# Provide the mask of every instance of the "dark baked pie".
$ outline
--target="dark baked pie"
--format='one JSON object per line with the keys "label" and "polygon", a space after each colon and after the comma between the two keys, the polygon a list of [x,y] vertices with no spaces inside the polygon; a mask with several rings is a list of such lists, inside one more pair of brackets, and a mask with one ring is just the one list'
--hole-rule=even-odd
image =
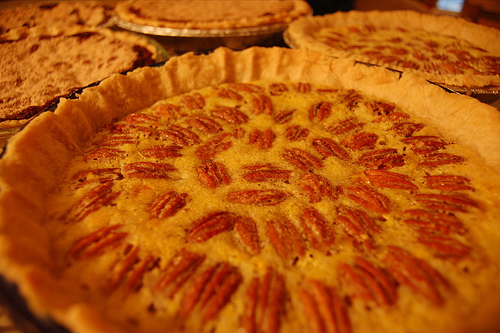
{"label": "dark baked pie", "polygon": [[74,25],[84,26],[97,27],[107,24],[113,15],[113,7],[107,5],[102,1],[55,1],[50,3],[44,2],[26,4],[0,10],[0,35],[13,29],[38,27],[45,26],[61,26],[66,27]]}
{"label": "dark baked pie", "polygon": [[325,56],[305,50],[251,48],[239,53],[220,48],[210,55],[197,56],[189,54],[169,60],[164,67],[139,69],[126,75],[116,75],[83,92],[77,100],[62,100],[54,113],[43,113],[11,140],[0,163],[0,271],[10,281],[15,283],[35,314],[48,317],[75,332],[493,332],[499,329],[499,222],[500,114],[493,108],[468,97],[450,94],[416,77]]}
{"label": "dark baked pie", "polygon": [[38,27],[27,30],[22,29],[14,30],[0,36],[0,122],[24,120],[36,114],[59,97],[68,94],[74,90],[88,85],[104,78],[114,73],[126,71],[142,66],[154,64],[159,57],[159,50],[147,40],[141,37],[125,32],[117,32],[106,29],[99,29],[84,27],[73,26],[64,28],[50,27]]}
{"label": "dark baked pie", "polygon": [[296,47],[314,50],[337,57],[347,58],[413,73],[433,82],[459,88],[486,87],[500,87],[500,47],[498,41],[500,37],[500,30],[470,22],[456,17],[426,14],[410,11],[350,11],[305,18],[290,25],[286,33],[289,43]]}

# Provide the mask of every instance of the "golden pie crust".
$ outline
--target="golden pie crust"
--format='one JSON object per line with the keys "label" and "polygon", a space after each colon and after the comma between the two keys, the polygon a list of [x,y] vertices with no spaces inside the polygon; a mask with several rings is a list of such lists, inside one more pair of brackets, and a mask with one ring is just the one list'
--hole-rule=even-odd
{"label": "golden pie crust", "polygon": [[178,1],[127,1],[118,3],[115,8],[116,15],[121,19],[138,25],[179,29],[228,29],[251,28],[263,26],[288,23],[300,17],[310,14],[311,9],[307,2],[302,0],[295,0],[247,1],[217,0],[203,0],[199,1],[182,0]]}
{"label": "golden pie crust", "polygon": [[126,32],[117,32],[107,29],[74,26],[65,28],[53,27],[36,27],[28,30],[22,29],[11,30],[7,33],[0,36],[0,122],[25,120],[36,114],[52,103],[58,98],[107,77],[113,73],[123,72],[142,66],[154,64],[159,56],[158,49],[146,39]]}
{"label": "golden pie crust", "polygon": [[412,75],[327,57],[316,52],[275,48],[252,48],[239,52],[221,48],[208,55],[187,54],[170,60],[162,67],[139,69],[125,75],[115,75],[84,91],[77,100],[62,100],[54,113],[44,112],[11,140],[0,163],[0,272],[17,286],[36,315],[47,316],[74,332],[234,332],[238,331],[325,332],[492,332],[499,329],[499,245],[500,235],[498,197],[500,190],[499,111],[470,97],[451,94]]}
{"label": "golden pie crust", "polygon": [[289,43],[296,47],[319,51],[325,54],[383,66],[417,75],[435,83],[458,87],[500,87],[500,45],[496,42],[500,37],[500,30],[470,22],[456,17],[426,14],[410,11],[350,11],[305,18],[291,24],[286,32]]}

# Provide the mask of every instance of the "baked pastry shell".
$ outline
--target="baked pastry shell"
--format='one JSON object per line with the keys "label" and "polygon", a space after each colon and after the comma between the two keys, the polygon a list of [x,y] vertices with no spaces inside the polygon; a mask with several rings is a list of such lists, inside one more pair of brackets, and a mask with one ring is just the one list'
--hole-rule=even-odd
{"label": "baked pastry shell", "polygon": [[[499,193],[500,161],[499,133],[500,115],[497,110],[469,97],[450,94],[410,74],[400,74],[380,68],[370,67],[347,60],[336,60],[316,52],[275,48],[252,48],[241,52],[219,49],[209,55],[196,56],[192,54],[172,58],[162,67],[138,69],[125,75],[117,74],[86,90],[76,100],[62,99],[55,112],[45,112],[35,119],[18,135],[12,138],[0,164],[0,271],[7,280],[16,283],[20,292],[36,315],[50,317],[76,332],[119,332],[118,328],[101,317],[97,311],[86,302],[75,301],[74,288],[69,282],[60,280],[50,274],[51,260],[50,241],[43,227],[45,196],[59,186],[62,175],[73,157],[78,155],[87,142],[105,125],[139,109],[150,106],[156,101],[197,89],[226,82],[275,81],[309,82],[360,90],[364,93],[393,101],[402,107],[416,113],[442,130],[443,136],[476,150],[482,162],[499,177],[490,180],[492,193]],[[463,325],[474,327],[498,309],[497,300],[486,300],[479,311],[484,314]],[[500,249],[495,245],[500,231],[497,225],[490,237],[483,240],[491,249],[493,255],[500,255]],[[498,281],[489,281],[491,293],[499,291]],[[475,116],[471,117],[470,109]]]}

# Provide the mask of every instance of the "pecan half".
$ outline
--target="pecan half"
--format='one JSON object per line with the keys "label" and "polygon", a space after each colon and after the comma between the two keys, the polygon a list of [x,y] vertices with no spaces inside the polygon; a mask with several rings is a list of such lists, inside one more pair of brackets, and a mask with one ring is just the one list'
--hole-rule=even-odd
{"label": "pecan half", "polygon": [[136,144],[137,138],[133,135],[131,135],[129,133],[125,134],[111,135],[104,139],[96,142],[94,144],[100,147],[113,147],[120,146],[128,144]]}
{"label": "pecan half", "polygon": [[246,302],[241,324],[242,327],[246,333],[257,333],[261,332],[274,333],[278,333],[281,325],[281,317],[284,313],[286,288],[285,285],[284,277],[271,268],[268,268],[266,273],[263,279],[256,277],[252,279],[246,292]]}
{"label": "pecan half", "polygon": [[302,170],[306,171],[310,171],[310,169],[319,168],[323,168],[323,162],[318,158],[304,150],[297,148],[293,148],[290,150],[286,150],[282,155],[285,159],[287,161],[294,166]]}
{"label": "pecan half", "polygon": [[298,141],[306,139],[310,132],[310,130],[306,128],[303,128],[299,125],[294,125],[292,126],[291,126],[286,129],[284,134],[286,138],[290,141]]}
{"label": "pecan half", "polygon": [[288,122],[292,119],[293,115],[293,113],[297,110],[284,110],[274,114],[273,118],[276,123],[280,124],[284,124]]}
{"label": "pecan half", "polygon": [[150,115],[142,113],[131,113],[124,118],[123,121],[130,124],[145,125],[152,126],[150,127],[154,127],[159,124],[158,123],[160,119],[158,116],[154,115]]}
{"label": "pecan half", "polygon": [[365,208],[376,213],[384,214],[390,212],[390,202],[389,198],[370,187],[361,185],[357,187],[350,187],[344,186],[340,188],[343,194],[347,196]]}
{"label": "pecan half", "polygon": [[395,109],[396,105],[394,103],[381,101],[372,101],[365,103],[365,104],[373,113],[381,116],[384,115],[388,115],[392,113]]}
{"label": "pecan half", "polygon": [[291,221],[283,217],[276,217],[267,222],[266,227],[266,231],[268,238],[279,256],[284,260],[294,260],[305,255],[305,244],[298,231]]}
{"label": "pecan half", "polygon": [[364,126],[364,124],[359,122],[356,117],[350,117],[343,120],[334,125],[328,127],[327,130],[331,133],[337,135],[344,134],[348,132],[360,129]]}
{"label": "pecan half", "polygon": [[112,188],[114,183],[108,182],[103,184],[102,184],[95,187],[86,192],[78,202],[72,206],[67,217],[70,221],[79,222],[81,221],[90,214],[100,209],[101,208],[110,204],[120,195],[120,191],[114,192]]}
{"label": "pecan half", "polygon": [[203,109],[206,103],[204,98],[200,93],[194,92],[196,93],[182,95],[182,100],[188,109]]}
{"label": "pecan half", "polygon": [[352,110],[355,107],[361,102],[363,98],[361,94],[360,94],[354,90],[351,89],[346,92],[341,101],[341,103],[346,104],[347,108]]}
{"label": "pecan half", "polygon": [[68,253],[71,259],[88,259],[104,254],[107,250],[111,250],[121,245],[124,240],[129,234],[126,232],[119,232],[118,230],[122,225],[113,225],[101,228],[77,240],[71,247]]}
{"label": "pecan half", "polygon": [[396,134],[406,137],[410,137],[411,136],[416,132],[420,131],[421,130],[426,126],[420,123],[406,122],[399,122],[389,129],[396,132]]}
{"label": "pecan half", "polygon": [[370,184],[376,187],[385,188],[395,189],[399,189],[411,191],[417,191],[418,187],[411,182],[411,178],[409,176],[394,172],[389,171],[372,169],[373,170],[366,170],[364,173],[368,178]]}
{"label": "pecan half", "polygon": [[314,121],[321,122],[325,120],[330,116],[332,109],[332,104],[329,102],[323,101],[325,102],[322,102],[316,103],[311,106],[309,110],[309,119],[310,121]]}
{"label": "pecan half", "polygon": [[465,161],[464,157],[447,153],[440,153],[436,152],[436,153],[427,154],[425,155],[425,159],[418,164],[420,165],[433,168],[436,167],[444,165],[453,164],[457,164],[461,163]]}
{"label": "pecan half", "polygon": [[315,149],[324,157],[335,156],[345,161],[350,160],[351,158],[348,152],[333,140],[329,138],[319,138],[313,140],[312,144]]}
{"label": "pecan half", "polygon": [[288,181],[292,172],[291,170],[287,170],[274,166],[270,164],[264,164],[260,165],[255,165],[243,167],[249,171],[243,175],[244,179],[250,182],[278,181]]}
{"label": "pecan half", "polygon": [[257,93],[261,94],[265,92],[264,91],[263,88],[257,85],[249,83],[230,83],[229,86],[232,89],[244,92]]}
{"label": "pecan half", "polygon": [[120,159],[124,157],[128,154],[127,152],[119,149],[102,147],[88,152],[84,155],[84,160],[87,161],[92,160],[96,160],[100,161],[105,160]]}
{"label": "pecan half", "polygon": [[270,189],[268,190],[244,190],[229,192],[227,196],[227,200],[234,203],[246,204],[266,206],[276,205],[282,202],[288,198],[288,194],[286,192],[279,190]]}
{"label": "pecan half", "polygon": [[445,147],[448,143],[436,136],[410,136],[412,137],[405,138],[401,140],[401,142],[406,143],[418,148],[425,147],[431,147],[436,149],[440,149]]}
{"label": "pecan half", "polygon": [[388,251],[382,260],[387,264],[389,273],[401,284],[408,287],[416,293],[421,295],[426,298],[435,305],[443,305],[444,299],[439,287],[451,288],[449,282],[435,269],[422,259],[415,257],[407,251],[395,246],[389,246]]}
{"label": "pecan half", "polygon": [[192,223],[188,231],[187,230],[186,241],[193,243],[198,243],[206,241],[223,232],[227,231],[232,230],[236,221],[236,215],[232,213],[223,211],[217,211],[204,216],[198,220]]}
{"label": "pecan half", "polygon": [[261,249],[260,247],[260,243],[256,224],[254,220],[249,217],[238,216],[234,223],[234,229],[239,236],[244,245],[246,246],[250,253],[255,254],[259,254]]}
{"label": "pecan half", "polygon": [[429,188],[446,192],[467,191],[475,191],[474,187],[470,186],[470,179],[466,177],[462,176],[452,175],[436,175],[434,176],[425,176],[425,184]]}
{"label": "pecan half", "polygon": [[429,234],[436,233],[446,235],[452,233],[463,234],[467,231],[464,225],[455,214],[438,212],[434,210],[414,209],[403,212],[410,217],[402,220],[409,225],[417,229],[419,232]]}
{"label": "pecan half", "polygon": [[352,237],[355,246],[361,250],[360,245],[361,245],[368,250],[373,250],[375,246],[372,234],[376,234],[380,232],[379,228],[368,214],[363,211],[347,208],[343,208],[337,219],[342,225],[347,234]]}
{"label": "pecan half", "polygon": [[92,183],[106,183],[123,178],[119,168],[100,168],[94,169],[81,171],[74,174],[71,178],[79,183],[79,187]]}
{"label": "pecan half", "polygon": [[377,169],[384,170],[389,169],[393,167],[399,166],[403,166],[405,163],[404,156],[399,154],[396,149],[392,148],[385,148],[368,152],[364,154],[359,157],[358,162],[368,168],[373,169]]}
{"label": "pecan half", "polygon": [[297,92],[304,93],[308,93],[312,91],[312,87],[310,83],[298,82],[294,87]]}
{"label": "pecan half", "polygon": [[302,175],[301,179],[303,182],[300,188],[304,191],[303,193],[308,196],[311,203],[315,203],[320,202],[323,198],[332,199],[336,199],[338,196],[338,189],[333,186],[328,179],[323,176],[317,174],[311,173],[306,173]]}
{"label": "pecan half", "polygon": [[442,191],[446,192],[467,191],[475,191],[475,189],[470,186],[470,179],[466,177],[462,176],[454,175],[429,175],[425,177],[425,183],[428,188]]}
{"label": "pecan half", "polygon": [[326,332],[347,333],[353,332],[349,316],[345,305],[341,298],[333,287],[328,286],[317,280],[307,280],[304,284],[303,288],[299,291],[299,294],[303,309],[308,321],[309,328],[311,332],[320,333]]}
{"label": "pecan half", "polygon": [[193,132],[186,128],[180,126],[174,125],[168,125],[166,129],[159,132],[161,136],[168,139],[172,141],[176,144],[183,146],[189,146],[197,144],[201,141],[199,137]]}
{"label": "pecan half", "polygon": [[238,288],[242,280],[242,276],[238,269],[226,263],[219,263],[208,268],[193,278],[191,284],[183,295],[180,306],[179,314],[183,317],[187,317],[197,308],[201,315],[203,322],[207,322],[217,317],[219,313],[227,304],[234,293]]}
{"label": "pecan half", "polygon": [[456,239],[449,236],[442,236],[427,235],[418,237],[418,242],[425,245],[429,248],[433,250],[436,257],[445,258],[451,258],[460,259],[468,255],[471,251],[470,247],[464,244]]}
{"label": "pecan half", "polygon": [[316,209],[311,207],[312,208],[306,208],[304,209],[300,218],[301,224],[307,237],[313,248],[319,251],[327,253],[331,248],[334,242],[335,238],[333,231],[326,220]]}
{"label": "pecan half", "polygon": [[218,106],[216,109],[211,112],[212,117],[225,121],[231,124],[242,124],[247,122],[248,120],[248,116],[244,113],[236,108],[233,108],[225,106]]}
{"label": "pecan half", "polygon": [[211,188],[216,188],[223,185],[227,185],[231,183],[231,179],[224,165],[220,163],[211,161],[204,161],[202,165],[197,168],[198,178],[201,183],[205,186]]}
{"label": "pecan half", "polygon": [[262,131],[255,129],[249,136],[249,144],[254,144],[260,149],[267,149],[271,148],[276,136],[275,136],[274,132],[270,129],[265,129],[267,130]]}
{"label": "pecan half", "polygon": [[276,95],[280,95],[288,91],[288,87],[286,84],[282,83],[271,83],[268,88],[271,95],[275,96]]}
{"label": "pecan half", "polygon": [[139,151],[144,157],[160,159],[169,158],[181,157],[182,156],[181,152],[182,148],[181,146],[173,145],[157,145],[150,148],[146,148]]}
{"label": "pecan half", "polygon": [[223,129],[221,125],[214,120],[212,118],[200,115],[193,115],[186,120],[186,123],[194,128],[195,128],[200,131],[209,134],[215,134],[221,132]]}
{"label": "pecan half", "polygon": [[148,127],[125,123],[117,123],[107,127],[110,131],[110,135],[126,135],[130,137],[130,138],[135,137],[133,138],[150,137],[154,132],[153,128]]}
{"label": "pecan half", "polygon": [[158,116],[167,118],[167,119],[175,117],[180,115],[180,111],[178,107],[176,105],[168,103],[159,103],[152,107],[152,110],[154,114]]}
{"label": "pecan half", "polygon": [[342,277],[343,283],[347,285],[351,291],[350,296],[353,298],[359,298],[365,302],[372,302],[380,306],[386,306],[395,304],[397,300],[397,293],[395,281],[390,278],[390,275],[381,268],[377,267],[365,259],[357,256],[353,265],[349,265],[345,263],[339,264],[340,276]]}
{"label": "pecan half", "polygon": [[342,143],[344,146],[354,150],[370,149],[374,149],[376,145],[379,136],[373,133],[361,132],[350,136],[345,139]]}
{"label": "pecan half", "polygon": [[169,172],[178,170],[172,165],[167,163],[141,162],[135,162],[123,166],[122,171],[124,176],[128,178],[133,178],[156,179],[166,179],[170,178],[168,174]]}
{"label": "pecan half", "polygon": [[156,199],[147,209],[150,214],[152,218],[165,219],[174,215],[183,208],[185,207],[186,203],[186,199],[188,195],[185,193],[180,194],[174,191],[170,191],[163,194]]}
{"label": "pecan half", "polygon": [[232,89],[226,88],[219,88],[217,91],[217,96],[223,98],[231,99],[236,101],[240,101],[243,100],[243,96],[238,93]]}
{"label": "pecan half", "polygon": [[161,272],[158,280],[155,286],[155,290],[162,291],[171,299],[194,274],[201,265],[205,259],[205,256],[188,251],[184,248],[169,261]]}
{"label": "pecan half", "polygon": [[422,193],[414,196],[415,200],[419,203],[423,205],[428,209],[447,212],[467,212],[471,208],[479,206],[477,202],[465,195],[461,194],[430,194]]}
{"label": "pecan half", "polygon": [[143,258],[139,257],[139,247],[132,247],[126,251],[125,256],[113,265],[110,270],[110,277],[108,280],[108,290],[112,291],[117,288],[120,284],[125,283],[128,291],[136,291],[140,288],[143,276],[148,271],[152,269],[156,262],[156,260],[152,255],[148,255]]}
{"label": "pecan half", "polygon": [[268,96],[261,94],[258,95],[253,97],[252,101],[253,111],[256,115],[264,114],[271,115],[273,114],[274,108],[272,101]]}
{"label": "pecan half", "polygon": [[201,145],[196,149],[195,154],[199,159],[204,160],[209,160],[213,158],[218,154],[228,149],[232,146],[232,141],[230,141],[231,135],[227,133],[221,133],[221,134]]}

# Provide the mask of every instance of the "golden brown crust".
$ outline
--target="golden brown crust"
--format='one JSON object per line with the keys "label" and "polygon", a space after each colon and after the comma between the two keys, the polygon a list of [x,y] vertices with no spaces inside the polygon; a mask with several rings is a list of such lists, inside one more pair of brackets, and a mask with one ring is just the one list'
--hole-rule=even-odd
{"label": "golden brown crust", "polygon": [[177,29],[227,29],[250,28],[267,25],[280,24],[285,24],[310,13],[311,9],[307,2],[302,0],[286,1],[212,1],[193,1],[183,0],[181,1],[127,1],[118,4],[115,9],[119,18],[132,23],[147,26],[161,27]]}
{"label": "golden brown crust", "polygon": [[[476,47],[487,51],[487,56],[500,57],[500,49],[495,41],[500,38],[500,31],[493,28],[472,23],[456,17],[440,16],[409,11],[353,11],[349,12],[342,12],[302,19],[290,25],[286,33],[290,43],[296,47],[314,50],[337,57],[345,57],[359,61],[386,66],[407,72],[411,72],[432,82],[462,87],[500,86],[500,73],[496,72],[478,75],[469,73],[464,74],[440,72],[441,69],[430,71],[424,68],[425,63],[432,64],[432,60],[423,62],[415,61],[421,66],[416,70],[403,62],[411,58],[408,54],[403,56],[398,62],[385,63],[383,59],[376,58],[372,55],[353,52],[346,47],[335,48],[319,41],[322,29],[328,29],[345,33],[350,28],[374,27],[375,29],[386,28],[396,31],[403,30],[409,33],[420,31],[441,36],[448,36],[472,45],[471,49]],[[403,41],[395,44],[388,44],[384,41],[389,49],[415,42],[410,39],[406,40],[404,35],[397,34],[392,37],[403,38]],[[392,36],[386,34],[376,38],[388,38]],[[416,49],[410,47],[410,51],[425,51]],[[429,42],[433,40],[433,36],[429,35]],[[397,57],[397,53],[392,55]]]}
{"label": "golden brown crust", "polygon": [[[475,255],[479,261],[469,267],[459,266],[464,272],[455,267],[456,263],[434,258],[423,251],[413,254],[429,260],[441,270],[452,283],[460,281],[458,296],[450,291],[442,292],[466,308],[472,304],[479,305],[476,312],[458,310],[449,302],[442,308],[418,301],[413,304],[414,308],[402,316],[397,307],[381,309],[374,307],[366,322],[361,320],[352,325],[373,332],[414,328],[437,332],[464,332],[476,329],[482,325],[497,328],[499,324],[491,314],[499,311],[498,301],[494,298],[486,307],[482,299],[499,291],[497,276],[500,268],[494,260],[482,260],[483,256],[490,259],[497,258],[500,250],[495,244],[499,238],[499,226],[494,224],[500,212],[494,201],[499,191],[499,152],[495,145],[500,135],[494,128],[500,123],[497,111],[468,97],[449,94],[411,75],[404,74],[401,80],[398,74],[378,68],[355,65],[350,60],[334,60],[313,51],[253,48],[240,52],[219,49],[210,55],[200,56],[189,54],[171,60],[162,68],[143,68],[126,75],[115,75],[98,86],[85,90],[78,100],[63,100],[55,113],[45,113],[35,119],[22,133],[11,141],[0,165],[0,208],[15,207],[15,210],[0,209],[0,228],[2,240],[0,250],[0,271],[9,279],[19,284],[23,294],[37,313],[43,315],[48,314],[75,332],[99,332],[126,331],[117,309],[99,309],[98,302],[83,289],[72,285],[70,279],[61,279],[52,272],[61,273],[61,267],[50,261],[49,234],[55,230],[51,217],[44,216],[47,196],[57,191],[72,160],[81,156],[89,141],[105,126],[131,113],[148,107],[157,101],[199,89],[233,82],[308,82],[338,89],[355,89],[372,98],[395,102],[400,108],[428,126],[437,128],[442,138],[463,145],[463,151],[455,147],[475,163],[477,158],[478,174],[468,174],[478,187],[485,212],[476,211],[485,220],[476,220],[471,216],[470,235],[481,250]],[[246,306],[247,302],[239,303],[224,313],[224,323],[233,326],[239,317],[234,313]],[[303,314],[299,314],[297,318],[281,323],[287,328],[296,321],[304,325]],[[72,230],[83,233],[86,228],[91,230],[93,225],[82,222]],[[125,300],[124,308],[135,309],[140,299]],[[122,305],[121,293],[114,300],[112,295],[107,304]],[[32,233],[22,236],[17,228],[23,226],[30,227]],[[465,312],[463,322],[447,315]],[[407,300],[409,290],[400,289],[400,297]],[[243,256],[235,251],[232,263],[237,263]],[[293,302],[288,310],[302,304],[292,296]],[[397,222],[388,216],[384,228]],[[474,276],[465,277],[468,269],[474,269]],[[321,276],[324,267],[310,274]],[[443,119],[457,118],[456,122],[444,123]],[[415,93],[414,101],[402,98]],[[282,269],[280,261],[276,260],[276,270]],[[313,259],[307,259],[297,265],[305,265]],[[468,130],[463,129],[463,122],[469,123]],[[333,256],[341,255],[341,251],[337,249]],[[18,250],[30,242],[24,251]],[[490,320],[479,323],[485,316]],[[138,195],[137,202],[145,200]],[[473,116],[471,109],[478,111]],[[489,175],[488,180],[480,176]],[[186,215],[197,213],[186,211]],[[94,223],[102,223],[98,218]]]}

